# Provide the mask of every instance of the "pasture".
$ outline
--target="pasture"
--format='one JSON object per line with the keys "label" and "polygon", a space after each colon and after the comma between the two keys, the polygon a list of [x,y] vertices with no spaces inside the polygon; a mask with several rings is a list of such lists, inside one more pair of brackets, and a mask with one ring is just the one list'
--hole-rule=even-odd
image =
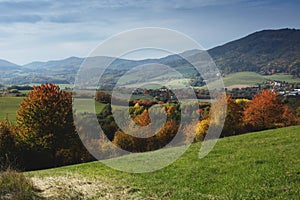
{"label": "pasture", "polygon": [[0,97],[0,120],[2,120],[6,118],[7,117],[9,121],[16,122],[17,110],[19,109],[19,105],[23,100],[24,97]]}
{"label": "pasture", "polygon": [[[252,133],[220,139],[210,154],[202,159],[197,158],[201,143],[193,144],[182,157],[167,167],[155,172],[139,174],[121,172],[110,168],[99,162],[94,162],[46,170],[27,172],[25,176],[32,177],[35,183],[45,188],[43,194],[54,195],[54,198],[65,197],[83,198],[84,193],[92,199],[106,198],[111,199],[298,199],[300,195],[300,148],[300,126],[290,127]],[[158,157],[154,157],[149,153],[144,153],[138,158],[146,168],[148,162],[165,162]],[[117,158],[120,165],[126,160],[133,161],[127,167],[135,167],[136,162],[135,155],[130,155]],[[169,152],[173,149],[158,150],[157,155]]]}

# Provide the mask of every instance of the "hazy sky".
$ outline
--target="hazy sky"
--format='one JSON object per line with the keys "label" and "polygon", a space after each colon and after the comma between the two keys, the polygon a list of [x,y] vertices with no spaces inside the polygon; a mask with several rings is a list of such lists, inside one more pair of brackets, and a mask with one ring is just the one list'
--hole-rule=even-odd
{"label": "hazy sky", "polygon": [[244,36],[253,32],[264,29],[293,28],[300,28],[300,1],[296,0],[185,0],[168,0],[164,1],[154,0],[105,0],[101,1],[89,0],[0,0],[0,59],[5,59],[18,64],[25,64],[37,60],[41,61],[65,58],[71,56],[85,57],[102,41],[122,31],[134,28],[149,27],[161,27],[174,29],[190,36],[207,49]]}

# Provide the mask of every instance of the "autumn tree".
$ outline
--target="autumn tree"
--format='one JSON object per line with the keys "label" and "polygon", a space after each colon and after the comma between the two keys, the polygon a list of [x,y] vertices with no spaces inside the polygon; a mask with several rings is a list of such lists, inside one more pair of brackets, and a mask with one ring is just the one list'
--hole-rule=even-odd
{"label": "autumn tree", "polygon": [[180,124],[173,120],[168,120],[164,125],[153,138],[152,143],[151,149],[152,147],[154,150],[162,148],[166,145],[169,144],[176,135],[178,132]]}
{"label": "autumn tree", "polygon": [[230,96],[227,96],[226,98],[226,102],[227,106],[225,122],[223,128],[221,135],[222,137],[226,136],[230,136],[234,135],[239,134],[242,132],[242,121],[243,115],[243,104],[237,104],[241,102],[233,100]]}
{"label": "autumn tree", "polygon": [[105,92],[101,91],[97,91],[95,96],[95,100],[101,103],[111,103],[111,95]]}
{"label": "autumn tree", "polygon": [[137,103],[142,106],[143,106],[147,109],[151,107],[154,103],[154,101],[150,100],[141,99],[139,100],[134,101],[135,105]]}
{"label": "autumn tree", "polygon": [[300,123],[300,121],[299,116],[298,118],[296,114],[294,114],[294,112],[286,105],[283,106],[283,111],[281,116],[281,120],[282,126],[287,126],[296,125]]}
{"label": "autumn tree", "polygon": [[262,92],[256,95],[254,95],[253,100],[249,104],[245,110],[244,113],[244,120],[246,124],[250,125],[253,130],[262,130],[267,129],[274,128],[279,124],[280,124],[282,119],[282,115],[284,111],[283,109],[283,105],[278,97],[276,93],[269,90],[263,90]]}
{"label": "autumn tree", "polygon": [[40,86],[35,86],[33,91],[30,92],[27,98],[20,104],[20,108],[18,112],[17,121],[19,126],[22,130],[20,137],[29,147],[38,151],[46,151],[51,154],[52,160],[54,166],[58,164],[56,161],[59,153],[67,149],[75,149],[74,147],[80,148],[79,147],[80,142],[76,133],[72,113],[72,97],[70,92],[60,90],[59,86],[52,84],[44,84]]}
{"label": "autumn tree", "polygon": [[133,118],[134,118],[140,114],[143,113],[144,109],[145,110],[144,106],[142,106],[138,103],[134,103],[136,104],[134,106],[129,108],[129,111],[132,117]]}
{"label": "autumn tree", "polygon": [[134,118],[134,122],[140,126],[146,126],[150,124],[151,122],[150,116],[149,115],[148,110],[145,109],[142,113]]}
{"label": "autumn tree", "polygon": [[126,150],[132,152],[138,152],[136,148],[136,140],[139,138],[136,138],[130,135],[125,133],[122,131],[117,131],[115,134],[113,142],[116,145],[120,148],[124,150]]}
{"label": "autumn tree", "polygon": [[206,118],[208,119],[204,119],[198,122],[196,129],[196,133],[194,141],[196,142],[203,141],[204,139],[204,138],[208,132],[209,127],[210,123],[210,119]]}
{"label": "autumn tree", "polygon": [[0,121],[0,170],[4,169],[10,166],[11,167],[10,165],[14,165],[17,163],[14,163],[15,159],[17,155],[16,138],[16,134],[17,130],[15,126],[7,120],[3,121]]}

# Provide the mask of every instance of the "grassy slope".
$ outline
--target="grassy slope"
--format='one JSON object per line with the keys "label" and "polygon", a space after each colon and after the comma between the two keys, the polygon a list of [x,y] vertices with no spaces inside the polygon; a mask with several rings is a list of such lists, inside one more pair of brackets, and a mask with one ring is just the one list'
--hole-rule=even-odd
{"label": "grassy slope", "polygon": [[251,85],[256,85],[256,84],[264,82],[265,80],[262,76],[256,73],[252,72],[241,72],[237,73],[231,74],[223,78],[224,84],[226,86],[236,85],[240,84]]}
{"label": "grassy slope", "polygon": [[[116,171],[96,162],[41,171],[29,172],[28,176],[42,177],[49,176],[63,176],[67,174],[78,174],[82,177],[111,183],[117,186],[124,186],[128,185],[141,193],[140,195],[145,197],[150,196],[157,198],[164,197],[168,199],[297,199],[300,195],[300,147],[300,126],[292,127],[247,134],[223,139],[220,139],[211,153],[206,157],[200,160],[198,159],[198,155],[200,144],[193,144],[184,155],[174,163],[162,170],[153,173],[139,174],[132,174]],[[125,157],[122,159],[129,159]]]}

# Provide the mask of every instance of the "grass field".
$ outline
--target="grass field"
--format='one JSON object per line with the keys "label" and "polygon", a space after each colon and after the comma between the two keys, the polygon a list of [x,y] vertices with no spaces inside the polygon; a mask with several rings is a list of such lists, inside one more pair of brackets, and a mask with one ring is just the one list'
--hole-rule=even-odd
{"label": "grass field", "polygon": [[275,75],[266,76],[262,76],[266,79],[272,80],[283,81],[291,83],[297,83],[295,82],[299,83],[300,81],[300,80],[298,77],[297,79],[293,78],[292,79],[292,75],[284,74],[273,74]]}
{"label": "grass field", "polygon": [[[56,195],[76,194],[81,195],[88,191],[89,197],[96,199],[102,198],[113,199],[299,199],[300,193],[300,126],[291,127],[246,134],[238,136],[220,139],[210,154],[202,159],[198,159],[198,155],[201,144],[200,143],[192,145],[185,154],[174,163],[163,169],[152,173],[136,174],[132,174],[113,170],[98,162],[89,163],[39,171],[27,172],[25,176],[32,177],[35,182],[42,187],[49,188],[44,190],[43,194],[47,194],[47,190],[58,188]],[[161,160],[154,161],[153,159],[146,159],[144,166],[147,166],[147,162],[164,162]],[[122,163],[122,159],[133,159],[132,155],[121,157],[119,162]],[[149,154],[145,153],[142,157],[147,158]],[[92,186],[97,184],[98,191]],[[84,189],[79,186],[85,185]]]}
{"label": "grass field", "polygon": [[[89,99],[84,99],[84,98],[82,99],[76,99],[76,101],[80,102],[77,104],[76,109],[79,113],[86,112],[93,113],[94,111],[93,109],[89,110],[88,108],[87,110],[87,106],[89,108],[87,105],[91,102]],[[97,102],[98,101],[94,101],[95,103],[95,109],[96,113],[97,113],[101,112],[105,105],[105,104]]]}
{"label": "grass field", "polygon": [[24,97],[0,97],[0,120],[1,120],[7,117],[10,121],[14,122],[16,121],[16,117],[17,111],[19,108],[19,104],[22,102],[23,98]]}
{"label": "grass field", "polygon": [[223,78],[224,84],[227,88],[227,86],[243,84],[246,85],[256,85],[265,81],[265,79],[260,75],[256,73],[252,72],[241,72],[237,73],[231,74],[227,76],[226,76]]}
{"label": "grass field", "polygon": [[[17,111],[18,111],[20,103],[21,103],[24,98],[25,97],[0,97],[0,120],[4,120],[7,116],[9,121],[16,122]],[[89,101],[86,100],[88,99],[79,99],[80,104],[79,105],[77,108],[78,111],[81,112],[85,111],[90,112],[86,110],[85,109],[86,105]],[[106,105],[95,101],[95,105],[96,113],[99,113],[104,107]]]}
{"label": "grass field", "polygon": [[[293,79],[291,75],[283,74],[278,74],[267,76],[263,76],[257,73],[253,72],[240,72],[232,74],[223,77],[224,86],[227,87],[238,85],[251,86],[258,85],[256,84],[262,83],[267,80],[285,81],[291,83],[300,83],[300,79]],[[212,88],[214,86],[214,82],[213,82],[210,84]]]}

